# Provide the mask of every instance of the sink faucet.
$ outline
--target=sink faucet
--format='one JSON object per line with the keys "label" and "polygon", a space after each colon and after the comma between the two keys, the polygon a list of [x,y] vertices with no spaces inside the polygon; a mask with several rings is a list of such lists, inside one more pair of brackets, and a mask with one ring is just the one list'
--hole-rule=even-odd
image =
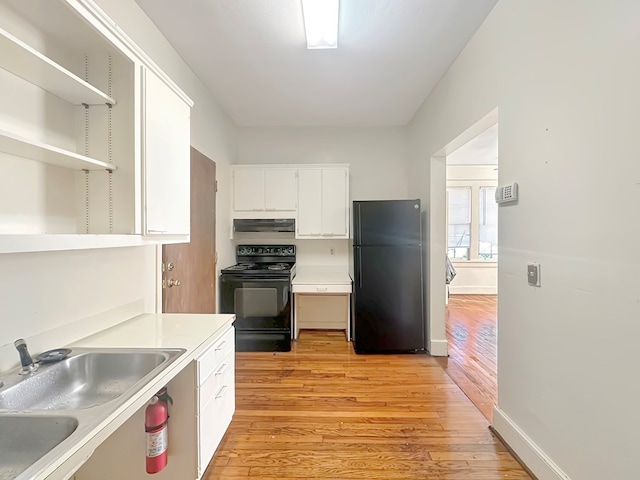
{"label": "sink faucet", "polygon": [[27,348],[26,340],[22,339],[18,339],[13,343],[19,353],[22,368],[18,374],[23,375],[28,374],[37,370],[38,364],[34,362]]}

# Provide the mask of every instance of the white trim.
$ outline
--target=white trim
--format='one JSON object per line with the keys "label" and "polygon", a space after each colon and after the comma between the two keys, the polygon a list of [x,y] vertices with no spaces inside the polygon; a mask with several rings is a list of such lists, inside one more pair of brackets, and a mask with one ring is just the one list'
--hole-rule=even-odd
{"label": "white trim", "polygon": [[497,286],[459,286],[449,285],[449,293],[457,295],[498,295]]}
{"label": "white trim", "polygon": [[102,31],[106,30],[111,36],[116,38],[127,49],[148,68],[151,70],[191,108],[193,107],[194,103],[192,99],[162,70],[158,66],[110,17],[92,0],[64,0],[87,19],[87,14],[82,12],[83,10],[90,13],[99,25],[93,24]]}
{"label": "white trim", "polygon": [[538,478],[548,480],[570,480],[570,477],[561,470],[542,450],[536,443],[530,438],[501,410],[497,407],[493,408],[493,427],[503,440],[516,454],[532,473]]}
{"label": "white trim", "polygon": [[448,340],[435,340],[433,339],[429,341],[429,347],[428,349],[431,356],[435,356],[446,357],[448,354]]}
{"label": "white trim", "polygon": [[456,269],[461,268],[497,268],[498,261],[494,260],[470,260],[466,261],[462,260],[452,260],[453,265]]}
{"label": "white trim", "polygon": [[125,247],[180,243],[188,243],[191,237],[187,235],[178,235],[164,236],[160,238],[146,237],[135,234],[1,234],[0,239],[0,253],[16,253],[91,249]]}

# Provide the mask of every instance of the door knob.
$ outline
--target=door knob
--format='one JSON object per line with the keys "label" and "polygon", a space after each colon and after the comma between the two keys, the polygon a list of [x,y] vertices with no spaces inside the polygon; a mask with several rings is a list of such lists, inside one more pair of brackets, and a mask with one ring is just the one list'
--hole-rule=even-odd
{"label": "door knob", "polygon": [[176,286],[180,286],[181,283],[180,280],[169,279],[168,282],[168,286],[171,287]]}

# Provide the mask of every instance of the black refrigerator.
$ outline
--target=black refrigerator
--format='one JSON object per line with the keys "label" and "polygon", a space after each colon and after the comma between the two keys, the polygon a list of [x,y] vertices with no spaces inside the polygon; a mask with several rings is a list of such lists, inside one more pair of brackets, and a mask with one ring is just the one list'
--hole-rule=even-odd
{"label": "black refrigerator", "polygon": [[423,293],[421,219],[420,200],[390,200],[386,201],[353,201],[354,308],[353,313],[353,340],[356,353],[413,353],[426,351],[426,328],[423,304]]}

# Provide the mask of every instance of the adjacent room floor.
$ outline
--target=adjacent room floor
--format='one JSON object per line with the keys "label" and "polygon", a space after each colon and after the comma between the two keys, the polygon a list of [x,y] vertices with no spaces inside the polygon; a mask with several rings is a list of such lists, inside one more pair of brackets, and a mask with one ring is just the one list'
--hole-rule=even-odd
{"label": "adjacent room floor", "polygon": [[267,480],[307,479],[328,480],[372,479],[421,480],[453,479],[462,480],[526,479],[530,478],[506,449],[488,429],[489,423],[433,358],[426,355],[356,355],[342,332],[304,330],[290,353],[236,353],[236,415],[204,478],[208,480],[262,479]]}
{"label": "adjacent room floor", "polygon": [[457,384],[491,423],[493,407],[497,402],[497,351],[496,347],[497,317],[497,295],[451,295],[447,307],[446,328],[449,352],[449,358],[438,358],[438,361]]}

